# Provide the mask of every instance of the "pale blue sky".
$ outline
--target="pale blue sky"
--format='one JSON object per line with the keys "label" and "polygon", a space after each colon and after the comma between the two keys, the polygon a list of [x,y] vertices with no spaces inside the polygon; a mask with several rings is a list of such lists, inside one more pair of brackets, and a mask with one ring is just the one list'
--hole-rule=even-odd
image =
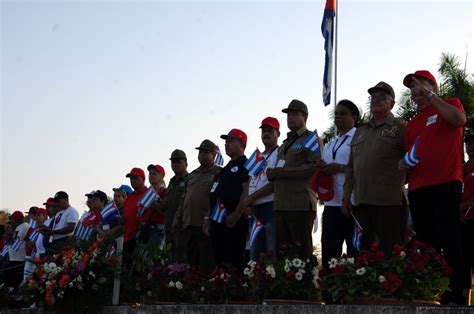
{"label": "pale blue sky", "polygon": [[[213,1],[209,2],[110,1],[98,3],[94,1],[1,1],[1,182],[0,207],[24,210],[41,203],[58,190],[67,190],[75,207],[84,211],[84,193],[100,188],[110,195],[112,188],[128,181],[123,177],[134,166],[145,168],[150,163],[161,163],[167,171],[166,182],[173,176],[168,159],[172,149],[181,148],[188,154],[189,171],[198,166],[196,148],[205,137],[211,139],[223,149],[223,141],[218,137],[235,127],[243,129],[249,136],[247,155],[260,145],[259,123],[265,116],[276,116],[282,124],[282,140],[287,132],[285,116],[281,111],[294,97],[309,105],[308,127],[322,132],[329,126],[328,113],[332,108],[324,108],[322,104],[323,39],[320,30],[324,1],[244,2]],[[428,69],[435,73],[441,52],[456,53],[463,61],[469,49],[468,71],[473,72],[473,6],[471,1],[396,1],[339,1],[339,64],[338,99],[349,98],[360,106],[366,106],[367,88],[382,80],[390,83],[399,94],[404,75],[418,69]]]}

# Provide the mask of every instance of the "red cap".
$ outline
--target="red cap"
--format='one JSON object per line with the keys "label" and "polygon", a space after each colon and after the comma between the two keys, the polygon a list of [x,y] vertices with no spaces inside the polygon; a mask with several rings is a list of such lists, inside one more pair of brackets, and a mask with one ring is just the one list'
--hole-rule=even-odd
{"label": "red cap", "polygon": [[36,212],[37,215],[43,215],[47,216],[47,212],[46,209],[42,208],[38,208]]}
{"label": "red cap", "polygon": [[317,193],[320,200],[323,201],[329,201],[333,199],[334,197],[333,179],[332,175],[327,175],[322,172],[322,171],[319,170],[313,175],[312,180],[312,186],[313,190]]}
{"label": "red cap", "polygon": [[144,170],[143,170],[140,168],[133,168],[126,176],[127,178],[131,176],[138,176],[142,177],[145,181],[145,174]]}
{"label": "red cap", "polygon": [[233,138],[241,140],[243,144],[246,144],[247,142],[247,137],[246,133],[239,129],[233,129],[226,135],[220,135],[221,139]]}
{"label": "red cap", "polygon": [[53,197],[49,197],[45,203],[42,204],[45,205],[55,205],[56,203],[56,202]]}
{"label": "red cap", "polygon": [[429,71],[425,70],[419,70],[415,72],[407,75],[406,75],[403,81],[403,83],[406,87],[410,88],[412,85],[413,77],[422,78],[431,81],[435,89],[436,92],[437,90],[437,83],[435,78]]}
{"label": "red cap", "polygon": [[266,118],[262,120],[260,128],[261,128],[264,126],[269,126],[275,129],[279,130],[280,126],[280,124],[278,120],[276,118],[272,117],[266,117]]}
{"label": "red cap", "polygon": [[24,218],[24,214],[20,211],[17,211],[13,212],[13,213],[10,218],[12,219],[10,220],[23,220]]}
{"label": "red cap", "polygon": [[164,168],[160,165],[156,164],[158,165],[149,164],[151,165],[148,165],[147,170],[150,171],[150,169],[154,169],[159,173],[161,174],[164,179],[165,175],[165,171]]}

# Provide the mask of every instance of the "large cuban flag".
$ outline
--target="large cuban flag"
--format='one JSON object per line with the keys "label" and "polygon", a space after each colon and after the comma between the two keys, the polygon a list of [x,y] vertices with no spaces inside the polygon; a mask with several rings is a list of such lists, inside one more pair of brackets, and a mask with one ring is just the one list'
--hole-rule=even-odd
{"label": "large cuban flag", "polygon": [[323,19],[321,27],[322,34],[325,40],[325,46],[324,44],[325,54],[325,64],[323,80],[323,101],[325,106],[330,104],[331,97],[332,75],[333,54],[334,38],[334,22],[336,14],[336,0],[327,0],[326,2]]}

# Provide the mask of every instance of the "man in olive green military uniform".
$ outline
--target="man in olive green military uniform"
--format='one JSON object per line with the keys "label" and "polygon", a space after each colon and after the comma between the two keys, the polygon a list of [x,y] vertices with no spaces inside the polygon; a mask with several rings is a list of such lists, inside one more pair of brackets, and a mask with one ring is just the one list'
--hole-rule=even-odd
{"label": "man in olive green military uniform", "polygon": [[348,217],[352,212],[352,205],[349,200],[353,191],[355,204],[354,214],[363,229],[361,249],[368,249],[374,240],[379,240],[381,249],[387,254],[391,254],[394,243],[403,244],[407,214],[404,195],[402,191],[405,177],[403,173],[399,171],[398,163],[405,153],[404,136],[405,122],[394,117],[391,111],[395,103],[395,95],[392,87],[383,81],[368,90],[372,117],[370,121],[358,127],[352,142],[349,163],[346,167],[342,209],[343,213]]}
{"label": "man in olive green military uniform", "polygon": [[198,158],[200,166],[188,175],[185,192],[173,221],[172,230],[175,233],[182,229],[185,241],[187,262],[191,265],[196,266],[200,266],[202,271],[211,272],[215,265],[212,250],[212,246],[210,238],[203,231],[204,220],[210,211],[210,194],[214,178],[219,172],[221,168],[214,165],[214,161],[218,148],[214,143],[206,139],[195,149],[199,150]]}
{"label": "man in olive green military uniform", "polygon": [[184,263],[186,259],[183,234],[179,232],[171,235],[171,227],[179,204],[182,196],[185,190],[185,186],[188,175],[187,168],[187,157],[184,151],[177,149],[172,152],[170,159],[171,163],[171,167],[175,175],[170,180],[167,190],[167,199],[164,211],[165,217],[165,238],[168,244],[171,244],[171,252],[172,256],[176,262]]}
{"label": "man in olive green military uniform", "polygon": [[310,257],[313,253],[312,238],[312,226],[316,208],[316,197],[311,188],[311,178],[320,165],[321,157],[320,150],[315,152],[304,147],[304,142],[312,132],[306,128],[308,113],[307,105],[298,100],[292,100],[287,108],[282,110],[287,116],[287,124],[290,131],[278,152],[278,160],[275,168],[266,170],[268,179],[274,183],[274,206],[276,230],[277,252],[281,253],[282,244],[287,243],[296,247],[299,255],[304,258]]}

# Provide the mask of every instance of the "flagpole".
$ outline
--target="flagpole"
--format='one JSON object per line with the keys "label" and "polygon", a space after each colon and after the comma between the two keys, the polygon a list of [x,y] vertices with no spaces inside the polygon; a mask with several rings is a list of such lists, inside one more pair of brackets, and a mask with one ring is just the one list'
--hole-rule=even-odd
{"label": "flagpole", "polygon": [[[336,108],[337,102],[337,71],[338,57],[337,59],[338,53],[338,13],[339,9],[338,0],[336,0],[335,15],[335,52],[334,59],[335,57],[334,68],[334,113]],[[334,125],[334,137],[337,137],[337,128],[335,124]]]}

